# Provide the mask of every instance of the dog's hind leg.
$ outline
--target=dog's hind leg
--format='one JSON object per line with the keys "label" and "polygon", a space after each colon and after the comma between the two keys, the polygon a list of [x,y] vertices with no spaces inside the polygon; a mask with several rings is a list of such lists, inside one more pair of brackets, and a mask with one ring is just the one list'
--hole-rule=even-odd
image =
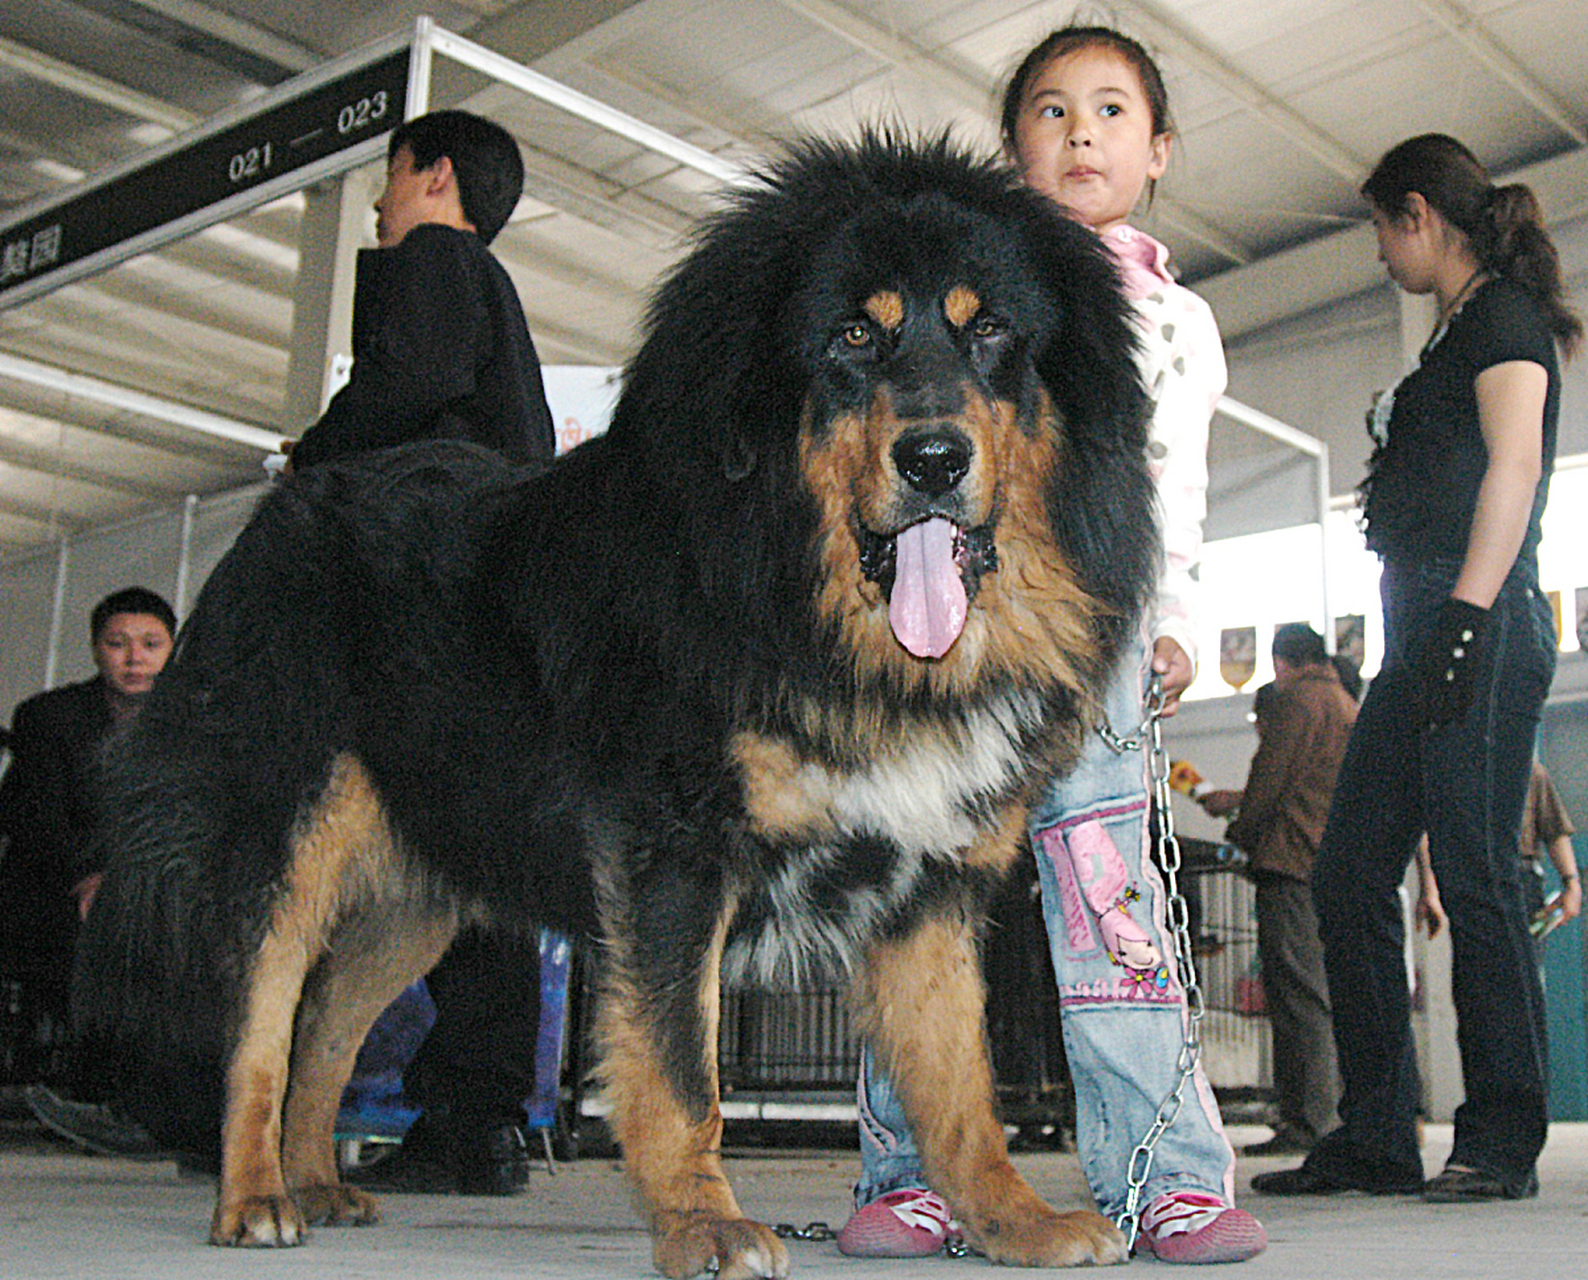
{"label": "dog's hind leg", "polygon": [[692,909],[705,903],[680,901],[689,891],[674,883],[653,897],[646,896],[608,936],[613,939],[600,1016],[604,1078],[614,1132],[650,1222],[654,1265],[663,1275],[679,1280],[713,1268],[720,1280],[787,1277],[788,1249],[769,1227],[744,1218],[725,1176],[720,1156],[722,1130],[716,1054],[720,999],[720,960],[730,912],[716,901],[717,913]]}
{"label": "dog's hind leg", "polygon": [[285,1184],[306,1223],[365,1225],[379,1221],[378,1203],[369,1193],[341,1183],[335,1155],[334,1132],[340,1101],[360,1046],[377,1017],[408,985],[430,969],[446,949],[457,930],[456,910],[427,904],[421,884],[405,893],[399,859],[388,853],[391,875],[378,874],[376,905],[355,912],[337,927],[320,962],[311,971],[299,1006],[282,1127],[282,1165]]}
{"label": "dog's hind leg", "polygon": [[294,830],[286,871],[271,905],[263,937],[246,973],[238,1028],[227,1071],[227,1101],[222,1133],[222,1163],[219,1193],[211,1224],[212,1244],[274,1247],[302,1242],[305,1219],[288,1194],[282,1170],[282,1114],[295,1021],[308,973],[324,954],[327,942],[347,905],[368,892],[370,864],[379,865],[391,842],[379,802],[363,768],[346,756],[335,761],[323,793],[311,814]]}
{"label": "dog's hind leg", "polygon": [[1091,1210],[1059,1214],[1044,1203],[1010,1163],[1002,1128],[996,1117],[993,1078],[984,1034],[984,992],[974,936],[962,917],[927,916],[910,934],[874,944],[852,990],[857,1021],[887,1072],[909,1119],[929,1185],[947,1199],[971,1244],[997,1262],[1010,1265],[1065,1266],[1123,1261],[1126,1256],[1122,1235],[1104,1218]]}

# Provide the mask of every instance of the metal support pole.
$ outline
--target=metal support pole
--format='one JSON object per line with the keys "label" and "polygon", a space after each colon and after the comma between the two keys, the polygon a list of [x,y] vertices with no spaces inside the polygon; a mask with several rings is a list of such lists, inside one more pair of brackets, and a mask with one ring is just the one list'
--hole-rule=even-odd
{"label": "metal support pole", "polygon": [[1320,589],[1323,613],[1323,635],[1326,651],[1332,655],[1337,650],[1337,641],[1329,565],[1328,524],[1331,496],[1329,451],[1327,445],[1321,442],[1315,458],[1317,514],[1320,537],[1319,557]]}
{"label": "metal support pole", "polygon": [[429,111],[430,85],[435,38],[438,30],[433,19],[426,15],[420,15],[416,20],[413,41],[410,50],[410,67],[404,120],[411,120]]}
{"label": "metal support pole", "polygon": [[[439,28],[430,28],[430,41],[421,40],[422,26],[415,39],[415,50],[424,42],[439,53],[655,152],[727,184],[742,184],[748,175],[743,167],[685,142],[638,119],[477,44]],[[410,80],[410,97],[413,85],[421,82],[417,73]]]}
{"label": "metal support pole", "polygon": [[191,573],[191,548],[199,500],[196,494],[188,494],[184,501],[180,532],[179,555],[175,585],[173,606],[179,622],[184,619],[188,611],[187,602]]}
{"label": "metal support pole", "polygon": [[59,540],[52,604],[50,627],[47,641],[43,688],[49,690],[55,687],[56,675],[59,664],[59,652],[63,628],[65,601],[71,556],[70,536],[63,534]]}
{"label": "metal support pole", "polygon": [[1221,397],[1216,407],[1224,415],[1307,455],[1314,459],[1318,525],[1320,533],[1320,600],[1322,612],[1322,630],[1327,651],[1333,653],[1336,647],[1333,607],[1327,545],[1327,519],[1330,508],[1329,450],[1324,442],[1226,395]]}

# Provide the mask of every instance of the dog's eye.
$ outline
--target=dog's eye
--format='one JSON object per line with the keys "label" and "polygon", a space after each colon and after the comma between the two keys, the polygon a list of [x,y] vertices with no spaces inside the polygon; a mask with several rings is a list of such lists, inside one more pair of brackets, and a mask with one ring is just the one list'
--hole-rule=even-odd
{"label": "dog's eye", "polygon": [[849,348],[862,349],[872,345],[872,335],[868,326],[858,323],[847,326],[842,332],[842,339]]}
{"label": "dog's eye", "polygon": [[971,332],[974,337],[983,339],[996,337],[1006,331],[1007,323],[1002,319],[996,316],[987,314],[980,314],[972,321]]}

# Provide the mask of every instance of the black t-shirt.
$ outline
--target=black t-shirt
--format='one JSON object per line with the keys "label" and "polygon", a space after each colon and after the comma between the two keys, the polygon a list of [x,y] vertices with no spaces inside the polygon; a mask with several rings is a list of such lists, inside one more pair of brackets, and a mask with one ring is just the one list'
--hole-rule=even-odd
{"label": "black t-shirt", "polygon": [[1416,562],[1464,557],[1488,454],[1479,425],[1476,379],[1484,370],[1503,362],[1524,361],[1541,365],[1549,375],[1542,434],[1542,472],[1527,533],[1518,560],[1533,558],[1540,536],[1540,523],[1555,455],[1560,379],[1555,343],[1541,309],[1524,290],[1501,277],[1481,284],[1451,320],[1443,337],[1424,356],[1420,364],[1395,387],[1385,440],[1375,450],[1364,487],[1367,545],[1385,559]]}
{"label": "black t-shirt", "polygon": [[293,449],[294,467],[420,439],[465,439],[495,449],[516,463],[551,459],[555,435],[536,354],[512,280],[475,233],[428,222],[415,227],[394,247],[361,250],[357,264],[352,339],[354,362],[350,379]]}

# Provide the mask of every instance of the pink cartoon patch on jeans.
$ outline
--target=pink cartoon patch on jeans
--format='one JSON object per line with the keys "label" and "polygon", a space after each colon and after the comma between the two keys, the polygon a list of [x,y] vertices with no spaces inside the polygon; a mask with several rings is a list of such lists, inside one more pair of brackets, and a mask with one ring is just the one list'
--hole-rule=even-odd
{"label": "pink cartoon patch on jeans", "polygon": [[1045,857],[1053,869],[1060,892],[1061,909],[1069,954],[1079,957],[1095,954],[1099,945],[1097,932],[1091,912],[1080,893],[1075,872],[1060,829],[1054,826],[1036,833],[1034,842],[1039,856]]}
{"label": "pink cartoon patch on jeans", "polygon": [[[1131,884],[1125,863],[1103,825],[1092,819],[1061,833],[1052,830],[1042,833],[1043,852],[1052,859],[1064,887],[1066,925],[1072,941],[1077,938],[1079,920],[1071,922],[1072,900],[1084,901],[1089,937],[1094,926],[1111,960],[1126,970],[1129,982],[1166,988],[1169,975],[1159,948],[1129,912],[1141,896]],[[1057,857],[1061,849],[1068,859],[1070,875],[1065,875]]]}

